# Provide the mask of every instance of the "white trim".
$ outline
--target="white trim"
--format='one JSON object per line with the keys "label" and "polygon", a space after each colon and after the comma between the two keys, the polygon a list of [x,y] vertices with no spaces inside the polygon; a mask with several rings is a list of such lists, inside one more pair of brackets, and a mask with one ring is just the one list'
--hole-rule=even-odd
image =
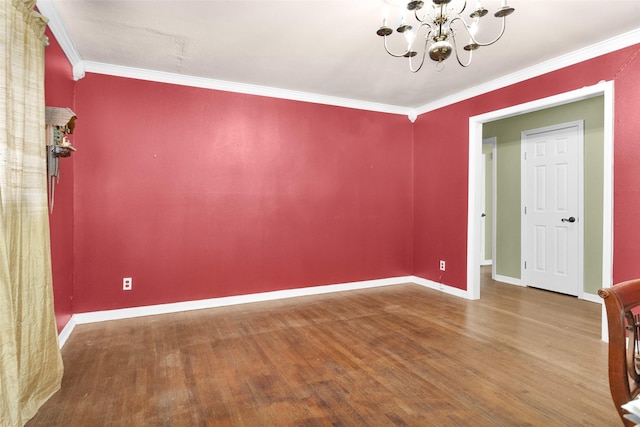
{"label": "white trim", "polygon": [[517,286],[525,287],[525,286],[520,279],[507,276],[499,275],[496,274],[495,277],[492,277],[492,280],[499,282]]}
{"label": "white trim", "polygon": [[635,44],[640,43],[640,28],[634,30],[573,52],[550,60],[511,74],[503,76],[488,82],[426,104],[416,108],[417,114],[419,115],[468,99],[496,90],[569,66],[595,58],[604,54],[625,48]]}
{"label": "white trim", "polygon": [[76,326],[75,315],[72,315],[70,319],[59,334],[58,338],[59,344],[59,348],[62,349],[71,334]]}
{"label": "white trim", "polygon": [[579,297],[580,299],[591,302],[599,304],[603,304],[603,300],[596,294],[587,293],[583,292]]}
{"label": "white trim", "polygon": [[[468,180],[467,247],[467,291],[470,299],[474,300],[480,298],[480,272],[477,267],[480,263],[480,254],[479,245],[483,243],[480,240],[481,219],[480,215],[481,199],[481,192],[478,187],[485,184],[481,182],[481,171],[479,165],[482,157],[482,121],[476,120],[472,116],[469,119],[469,151]],[[495,268],[492,274],[494,276]]]}
{"label": "white trim", "polygon": [[601,304],[601,316],[602,320],[601,335],[601,340],[608,343],[608,324],[607,317],[606,308],[605,304]]}
{"label": "white trim", "polygon": [[585,195],[584,187],[585,179],[585,143],[584,120],[579,120],[578,165],[578,215],[581,215],[578,219],[579,223],[578,232],[578,284],[578,298],[585,299],[584,284],[584,265],[585,253],[584,249],[585,243],[584,239],[585,213],[584,205]]}
{"label": "white trim", "polygon": [[[608,288],[613,286],[613,225],[614,197],[613,193],[614,177],[614,103],[615,91],[613,82],[605,82],[606,88],[604,92],[604,137],[603,160],[604,165],[603,176],[603,256],[604,258],[602,270],[602,288]],[[606,311],[604,304],[602,304],[602,321],[601,336],[604,341],[608,342],[608,327]]]}
{"label": "white trim", "polygon": [[411,108],[324,95],[256,85],[184,75],[166,72],[87,61],[83,61],[86,72],[157,82],[224,91],[283,99],[372,111],[404,115],[415,119],[415,110]]}
{"label": "white trim", "polygon": [[386,286],[413,282],[413,276],[398,277],[346,283],[275,291],[244,295],[215,298],[146,306],[75,314],[74,316],[76,324],[81,324],[162,314],[235,305],[256,302],[261,302],[303,296],[317,295],[336,292]]}
{"label": "white trim", "polygon": [[72,72],[73,76],[76,81],[81,79],[85,77],[86,72],[85,65],[85,61],[81,61],[72,65]]}
{"label": "white trim", "polygon": [[58,13],[52,0],[38,0],[37,3],[38,10],[48,19],[48,26],[62,49],[73,68],[73,76],[76,81],[84,77],[84,67],[82,64],[82,59],[78,50],[67,31]]}
{"label": "white trim", "polygon": [[414,276],[403,276],[391,278],[371,280],[277,291],[235,296],[181,302],[102,311],[80,313],[74,314],[59,336],[61,349],[76,325],[146,316],[236,305],[257,302],[261,302],[303,296],[319,295],[330,293],[395,285],[409,283],[415,284],[443,292],[450,295],[468,299],[467,291]]}
{"label": "white trim", "polygon": [[[493,136],[492,156],[492,237],[492,265],[494,264],[493,260],[496,259],[497,247],[497,208],[497,137]],[[497,266],[494,266],[491,270],[493,280],[496,280],[496,272]]]}
{"label": "white trim", "polygon": [[457,288],[446,285],[426,279],[415,276],[412,276],[411,282],[428,288],[444,292],[444,293],[458,297],[467,299],[471,299],[468,292],[462,289]]}
{"label": "white trim", "polygon": [[[640,42],[640,28],[623,34],[508,75],[500,77],[491,81],[414,108],[335,97],[311,93],[254,85],[177,74],[89,61],[71,62],[74,66],[74,74],[88,72],[159,82],[262,96],[372,111],[404,115],[413,123],[418,116],[427,112],[490,92],[535,77],[597,57],[603,54],[622,49]],[[47,3],[51,0],[39,0]]]}
{"label": "white trim", "polygon": [[[581,100],[596,96],[604,95],[604,151],[603,162],[605,166],[603,181],[603,287],[610,287],[612,283],[613,243],[613,141],[614,119],[614,82],[608,81],[576,90],[475,116],[469,117],[469,163],[468,202],[467,281],[468,293],[476,298],[480,298],[480,273],[477,267],[479,262],[476,254],[480,227],[479,216],[475,215],[479,206],[478,175],[478,164],[480,160],[483,123]],[[603,319],[602,336],[604,340],[607,335],[606,323],[606,314],[603,309]]]}
{"label": "white trim", "polygon": [[[496,148],[497,142],[497,137],[493,136],[487,138],[483,138],[482,143],[483,148],[487,144],[491,144],[491,175],[492,179],[491,184],[491,213],[491,259],[485,259],[481,262],[481,266],[486,265],[493,265],[493,259],[496,253],[496,214],[497,208],[496,199],[497,189],[496,156],[497,152]],[[483,236],[481,244],[486,246],[486,220],[485,220]],[[485,168],[483,177],[485,182],[483,188],[486,184],[486,170]],[[492,269],[492,279],[495,279],[495,269]],[[482,201],[485,211],[486,213],[486,202]],[[482,197],[486,198],[486,189]],[[486,163],[485,158],[483,158],[483,164]],[[486,258],[486,252],[482,251],[484,255]]]}
{"label": "white trim", "polygon": [[[526,287],[520,279],[504,276],[498,275],[492,280],[499,282],[504,283],[515,286]],[[596,294],[586,293],[583,292],[578,298],[591,302],[602,304],[603,300]]]}
{"label": "white trim", "polygon": [[[480,258],[480,265],[482,265],[486,259],[486,190],[486,161],[487,155],[483,152],[481,155],[480,171],[481,179],[484,184],[480,186],[480,199],[481,203],[480,207],[481,215],[480,246],[481,251]],[[485,141],[483,138],[483,146],[485,145]]]}
{"label": "white trim", "polygon": [[49,19],[48,25],[72,66],[74,79],[79,80],[88,72],[154,81],[263,96],[380,112],[404,115],[413,123],[418,115],[517,83],[547,73],[594,58],[606,53],[622,49],[640,42],[640,28],[628,32],[584,48],[471,88],[414,108],[342,98],[255,85],[251,85],[135,68],[83,60],[77,48],[70,37],[54,5],[52,0],[37,0],[38,9]]}
{"label": "white trim", "polygon": [[[614,86],[613,82],[601,83],[605,86],[604,95],[604,140],[603,161],[604,165],[603,178],[603,225],[603,252],[613,254],[613,215],[614,207],[613,203],[614,197],[613,193],[614,177]],[[613,255],[603,262],[602,288],[608,288],[613,286]]]}
{"label": "white trim", "polygon": [[[614,197],[613,193],[614,177],[614,86],[613,82],[601,83],[605,86],[604,95],[604,140],[603,161],[604,165],[603,178],[603,225],[603,252],[613,254],[613,217],[614,205],[613,206]],[[602,288],[608,288],[613,286],[613,255],[603,263]]]}

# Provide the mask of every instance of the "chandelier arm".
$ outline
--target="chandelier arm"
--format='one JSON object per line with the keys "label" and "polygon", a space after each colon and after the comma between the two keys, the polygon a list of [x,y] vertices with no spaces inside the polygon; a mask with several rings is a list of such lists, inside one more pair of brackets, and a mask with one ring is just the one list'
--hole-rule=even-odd
{"label": "chandelier arm", "polygon": [[[450,27],[453,32],[453,25],[456,21],[460,21],[462,26],[472,42],[477,43],[470,29],[471,26],[467,24],[467,22],[459,15],[457,16],[456,16],[450,20]],[[455,39],[455,34],[454,37]]]}
{"label": "chandelier arm", "polygon": [[420,64],[416,69],[413,68],[411,58],[409,58],[409,67],[411,72],[414,73],[418,72],[422,67],[424,64],[429,40],[428,36],[430,35],[431,31],[431,27],[429,26],[430,30],[426,37],[425,38],[425,44],[423,49],[423,52]]}
{"label": "chandelier arm", "polygon": [[414,11],[413,10],[415,19],[422,24],[424,24],[426,20],[426,19],[430,17],[429,13],[425,11],[423,16],[421,19],[418,14],[418,9],[415,10]]}
{"label": "chandelier arm", "polygon": [[469,28],[464,20],[460,17],[455,18],[450,22],[452,23],[456,20],[462,21],[463,25],[470,37],[470,39],[480,47],[484,47],[489,46],[496,43],[503,35],[505,31],[506,27],[506,16],[501,18],[502,20],[501,30],[496,38],[489,42],[480,42],[473,36],[469,30]]}
{"label": "chandelier arm", "polygon": [[471,63],[472,57],[472,50],[469,51],[468,61],[465,63],[462,62],[459,55],[458,51],[458,47],[457,45],[455,35],[453,38],[452,36],[453,44],[453,51],[454,49],[456,59],[460,66],[467,68]]}
{"label": "chandelier arm", "polygon": [[400,58],[405,56],[409,51],[409,49],[405,50],[406,51],[401,54],[396,54],[390,51],[387,44],[387,36],[384,36],[384,46],[387,53],[393,57],[395,57]]}

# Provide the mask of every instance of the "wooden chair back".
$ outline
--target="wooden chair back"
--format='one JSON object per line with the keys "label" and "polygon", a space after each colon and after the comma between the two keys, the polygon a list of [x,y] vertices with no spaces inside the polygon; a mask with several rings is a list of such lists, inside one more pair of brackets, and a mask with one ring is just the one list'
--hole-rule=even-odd
{"label": "wooden chair back", "polygon": [[608,369],[610,390],[614,405],[625,425],[630,426],[636,425],[623,417],[626,413],[620,406],[637,397],[640,392],[640,351],[638,330],[640,325],[640,317],[633,312],[640,310],[640,279],[620,283],[610,288],[601,289],[597,292],[604,301],[607,315],[609,344]]}

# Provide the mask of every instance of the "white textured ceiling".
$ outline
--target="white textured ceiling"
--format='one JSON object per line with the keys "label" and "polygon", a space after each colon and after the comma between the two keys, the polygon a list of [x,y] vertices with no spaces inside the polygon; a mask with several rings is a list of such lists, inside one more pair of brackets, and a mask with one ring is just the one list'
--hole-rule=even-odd
{"label": "white textured ceiling", "polygon": [[[450,57],[443,71],[437,72],[431,62],[416,74],[410,73],[406,58],[392,58],[384,52],[381,38],[376,35],[386,3],[382,0],[256,0],[252,1],[174,0],[41,0],[37,3],[42,12],[58,22],[67,34],[81,61],[121,66],[335,97],[414,109],[532,67],[563,57],[571,52],[589,50],[591,57],[598,44],[613,38],[640,42],[640,0],[509,0],[509,4],[517,10],[508,18],[505,36],[494,45],[476,51],[471,67],[462,68]],[[491,12],[482,21],[489,32],[497,19],[491,15],[500,7],[500,0],[483,0],[482,4]],[[396,21],[397,12],[391,7],[389,20]],[[472,0],[469,9],[477,2]]]}

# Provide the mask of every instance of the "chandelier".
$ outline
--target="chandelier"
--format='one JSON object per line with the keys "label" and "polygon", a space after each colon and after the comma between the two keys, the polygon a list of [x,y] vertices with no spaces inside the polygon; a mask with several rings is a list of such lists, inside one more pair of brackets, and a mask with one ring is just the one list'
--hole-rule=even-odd
{"label": "chandelier", "polygon": [[[507,6],[507,0],[502,0],[502,6],[493,14],[497,18],[501,18],[501,28],[498,34],[493,40],[486,42],[475,39],[480,19],[489,13],[477,0],[475,9],[468,15],[471,19],[468,23],[462,16],[467,6],[467,1],[451,0],[431,0],[431,7],[425,7],[425,1],[409,1],[405,8],[416,17],[417,23],[416,28],[406,22],[406,18],[403,13],[396,31],[404,36],[406,41],[406,51],[399,53],[393,53],[389,48],[387,41],[388,37],[393,33],[393,29],[387,25],[387,17],[385,12],[382,26],[377,30],[377,34],[384,38],[384,46],[387,53],[394,57],[402,57],[409,58],[409,66],[411,71],[415,73],[421,69],[428,51],[429,58],[437,63],[436,68],[440,71],[444,66],[444,61],[454,52],[458,62],[463,68],[470,65],[473,51],[481,47],[492,45],[500,39],[505,32],[506,17],[515,11],[514,7]],[[464,38],[466,43],[462,48],[469,53],[465,54],[466,62],[461,58],[458,46],[460,42],[456,38]],[[418,55],[418,51],[422,52],[418,67],[414,67],[413,58]],[[392,0],[385,0],[388,4]]]}

